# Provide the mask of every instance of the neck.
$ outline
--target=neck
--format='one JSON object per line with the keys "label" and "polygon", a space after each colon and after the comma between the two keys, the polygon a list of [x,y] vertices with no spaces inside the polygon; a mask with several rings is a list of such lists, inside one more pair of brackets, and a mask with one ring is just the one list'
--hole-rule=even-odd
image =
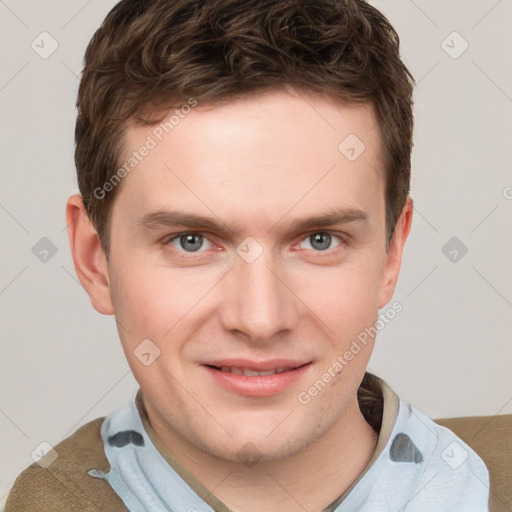
{"label": "neck", "polygon": [[235,512],[241,511],[250,512],[262,511],[276,512],[284,510],[311,511],[321,511],[346,491],[362,472],[371,458],[376,446],[378,436],[365,420],[359,409],[358,403],[355,399],[347,407],[341,416],[333,426],[322,438],[295,455],[276,461],[261,461],[250,467],[237,462],[217,458],[174,436],[153,416],[148,415],[153,429],[167,451],[173,455],[202,485]]}

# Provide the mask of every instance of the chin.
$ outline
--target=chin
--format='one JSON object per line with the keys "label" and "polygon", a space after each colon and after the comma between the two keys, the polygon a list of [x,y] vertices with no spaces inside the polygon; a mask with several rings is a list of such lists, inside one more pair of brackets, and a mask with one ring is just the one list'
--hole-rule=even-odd
{"label": "chin", "polygon": [[310,430],[305,430],[302,424],[298,429],[296,424],[292,431],[289,424],[281,433],[278,429],[263,432],[259,431],[255,432],[255,428],[248,428],[245,433],[240,425],[237,428],[236,436],[222,443],[217,443],[213,440],[199,439],[198,447],[215,457],[232,462],[240,462],[248,467],[252,467],[259,462],[272,462],[286,459],[304,451],[309,446],[315,443],[329,427],[328,425],[319,426],[315,424],[310,426]]}

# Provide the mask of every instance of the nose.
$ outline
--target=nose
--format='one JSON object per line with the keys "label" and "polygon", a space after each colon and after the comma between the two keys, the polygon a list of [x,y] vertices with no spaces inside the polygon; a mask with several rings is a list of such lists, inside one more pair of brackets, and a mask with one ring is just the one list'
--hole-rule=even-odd
{"label": "nose", "polygon": [[291,331],[297,323],[299,316],[298,306],[300,302],[293,292],[284,278],[281,266],[275,262],[271,251],[265,251],[254,261],[249,263],[241,257],[237,256],[232,270],[223,281],[225,299],[220,307],[220,319],[224,329],[233,332],[244,333],[247,339],[255,343],[262,343],[275,341],[276,337],[286,331]]}

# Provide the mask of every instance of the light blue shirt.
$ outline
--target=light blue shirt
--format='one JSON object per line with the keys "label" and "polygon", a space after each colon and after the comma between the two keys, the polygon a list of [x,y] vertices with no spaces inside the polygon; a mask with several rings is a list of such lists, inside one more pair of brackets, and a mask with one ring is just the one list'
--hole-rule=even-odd
{"label": "light blue shirt", "polygon": [[[334,510],[338,512],[488,512],[489,488],[489,476],[486,466],[474,451],[448,429],[437,424],[413,406],[397,397],[391,392],[397,400],[398,410],[392,431],[380,453]],[[105,479],[120,497],[131,512],[210,512],[214,511],[180,476],[165,459],[153,444],[144,427],[135,400],[111,414],[103,422],[101,431],[105,452],[111,466],[110,471],[106,473],[96,470],[88,471],[91,476]],[[390,391],[388,387],[383,397],[389,396]]]}

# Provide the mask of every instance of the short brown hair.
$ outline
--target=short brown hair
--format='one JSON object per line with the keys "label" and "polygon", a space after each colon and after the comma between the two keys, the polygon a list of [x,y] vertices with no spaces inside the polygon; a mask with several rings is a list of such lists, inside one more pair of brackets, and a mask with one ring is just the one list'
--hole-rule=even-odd
{"label": "short brown hair", "polygon": [[409,191],[413,127],[413,94],[414,79],[399,56],[399,36],[386,18],[376,8],[361,0],[122,0],[109,13],[87,47],[77,102],[76,140],[75,157],[79,186],[87,213],[96,230],[107,258],[110,244],[110,212],[119,187],[115,187],[101,198],[95,191],[111,179],[121,165],[125,130],[129,121],[145,124],[162,121],[154,114],[194,99],[199,102],[214,103],[285,86],[318,91],[349,102],[370,102],[374,105],[382,138],[386,204],[386,228],[389,241]]}

